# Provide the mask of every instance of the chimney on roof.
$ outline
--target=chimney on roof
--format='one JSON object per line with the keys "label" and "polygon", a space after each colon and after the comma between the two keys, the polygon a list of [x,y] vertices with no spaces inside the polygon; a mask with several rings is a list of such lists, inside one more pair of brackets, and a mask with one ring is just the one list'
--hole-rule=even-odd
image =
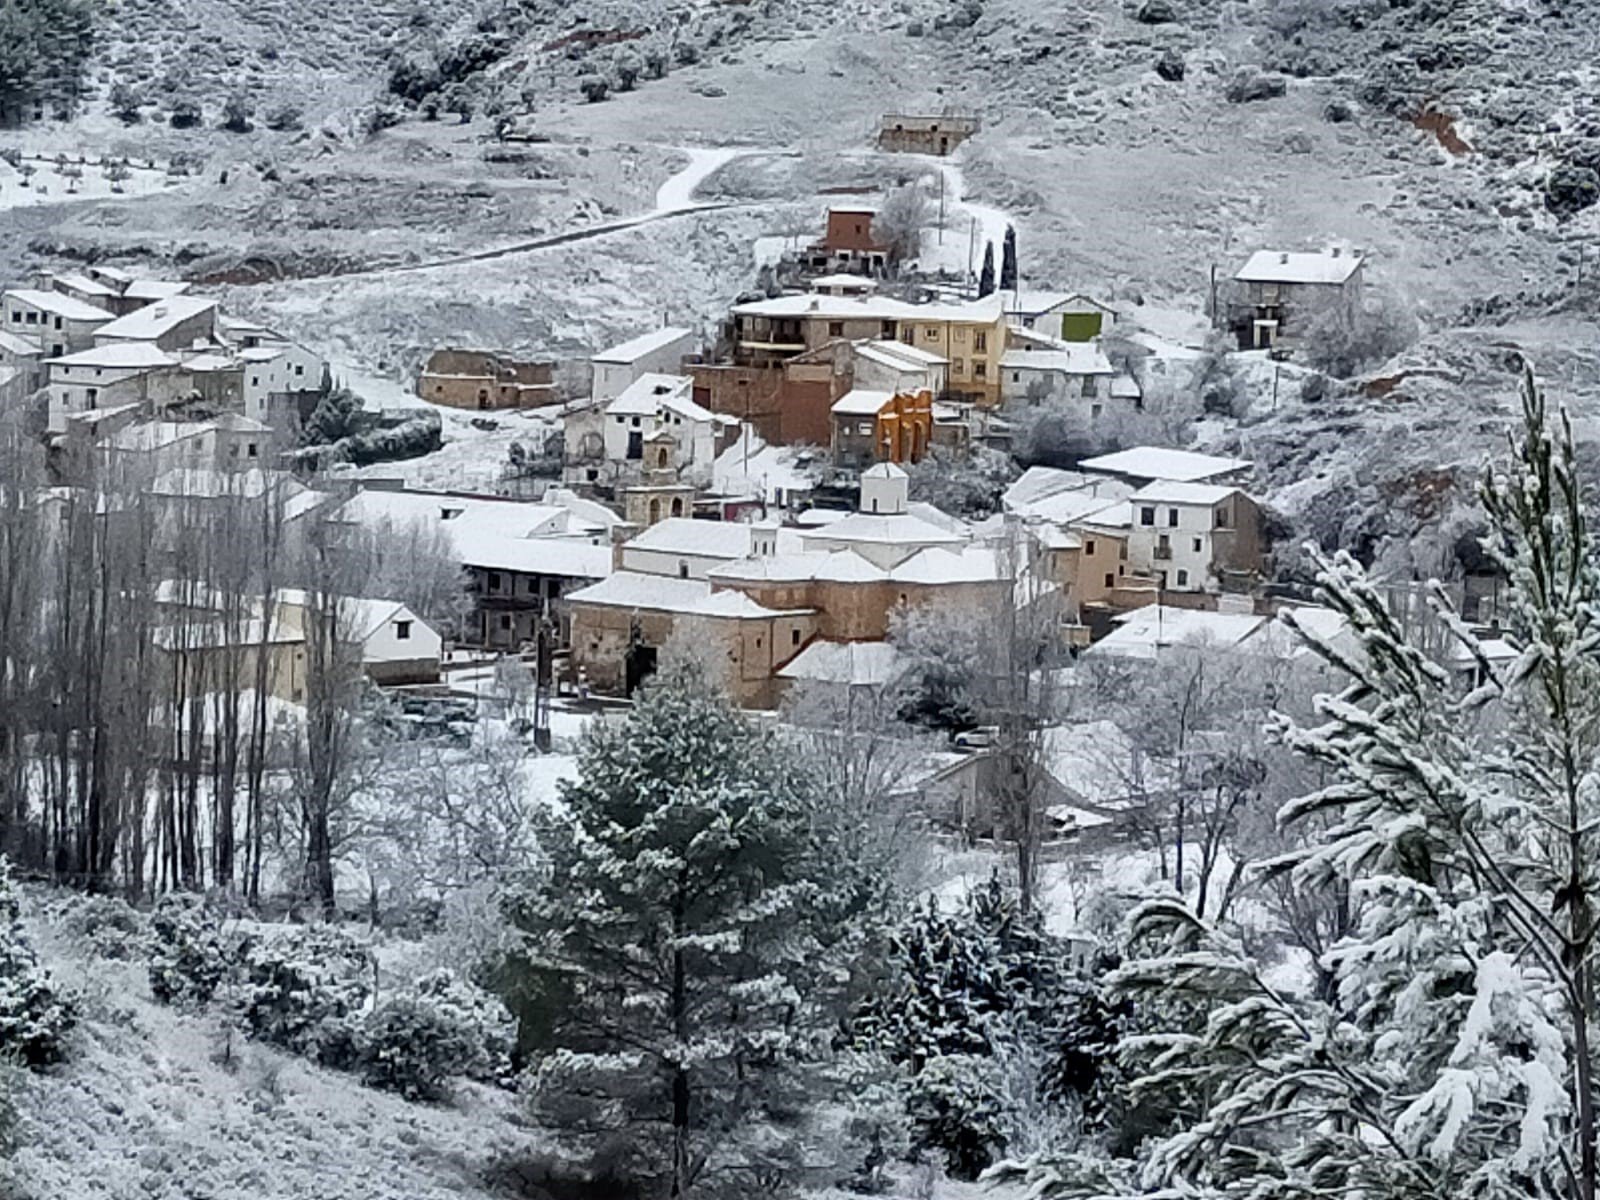
{"label": "chimney on roof", "polygon": [[1331,247],[1331,257],[1335,259],[1339,258],[1341,254],[1341,248],[1337,246]]}
{"label": "chimney on roof", "polygon": [[809,309],[814,312],[819,310],[820,304],[819,299],[813,298],[810,302]]}
{"label": "chimney on roof", "polygon": [[1289,260],[1289,256],[1287,252],[1282,252],[1280,255],[1280,265],[1287,265]]}

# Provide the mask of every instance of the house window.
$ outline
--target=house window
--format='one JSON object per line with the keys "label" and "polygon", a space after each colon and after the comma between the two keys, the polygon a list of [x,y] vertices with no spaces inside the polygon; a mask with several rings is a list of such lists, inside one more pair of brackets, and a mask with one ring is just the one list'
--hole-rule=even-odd
{"label": "house window", "polygon": [[1220,507],[1214,511],[1214,527],[1218,529],[1227,529],[1231,528],[1230,519],[1230,513],[1227,507]]}
{"label": "house window", "polygon": [[680,559],[677,565],[678,577],[686,580],[689,576],[689,568],[687,562]]}
{"label": "house window", "polygon": [[800,630],[798,628],[791,630],[791,646],[799,646],[801,637]]}
{"label": "house window", "polygon": [[488,588],[492,591],[498,591],[501,586],[501,576],[496,572],[489,572],[487,579]]}
{"label": "house window", "polygon": [[1091,406],[1091,415],[1092,419],[1097,419],[1102,415],[1103,407],[1101,404],[1097,403]]}
{"label": "house window", "polygon": [[637,416],[631,417],[631,426],[638,429],[641,425],[641,418]]}
{"label": "house window", "polygon": [[395,632],[397,640],[409,640],[411,636],[412,622],[408,620],[395,621]]}
{"label": "house window", "polygon": [[296,364],[294,370],[296,377],[303,377],[304,373],[304,368],[303,364]]}
{"label": "house window", "polygon": [[1192,538],[1192,548],[1194,553],[1201,553],[1202,549],[1202,539],[1198,537]]}
{"label": "house window", "polygon": [[1088,398],[1092,398],[1098,395],[1098,379],[1094,376],[1086,376],[1083,381],[1082,390],[1082,394]]}
{"label": "house window", "polygon": [[1090,556],[1094,555],[1096,551],[1096,540],[1090,539],[1085,542],[1084,550],[1086,554]]}
{"label": "house window", "polygon": [[1150,527],[1155,525],[1156,515],[1156,511],[1154,507],[1148,506],[1142,506],[1140,512],[1140,525]]}
{"label": "house window", "polygon": [[976,352],[986,352],[987,348],[987,332],[977,332],[974,337],[974,348]]}
{"label": "house window", "polygon": [[894,340],[896,335],[896,326],[895,322],[886,320],[881,323],[880,335],[882,340]]}
{"label": "house window", "polygon": [[258,447],[257,443],[252,442],[247,444],[246,453],[248,458],[258,458]]}
{"label": "house window", "polygon": [[934,326],[925,327],[924,336],[925,340],[931,342],[936,342],[939,338],[939,328]]}
{"label": "house window", "polygon": [[759,650],[762,646],[762,639],[759,635],[755,641],[755,647]]}
{"label": "house window", "polygon": [[980,379],[986,378],[986,362],[983,360],[973,360],[973,374],[975,378]]}
{"label": "house window", "polygon": [[98,388],[86,388],[86,398],[91,408],[94,404],[98,395]]}
{"label": "house window", "polygon": [[58,330],[62,329],[62,319],[59,315],[54,318],[54,328]]}
{"label": "house window", "polygon": [[499,626],[501,630],[510,630],[512,627],[512,618],[510,614],[502,614],[499,619]]}
{"label": "house window", "polygon": [[957,357],[952,360],[952,368],[955,373],[960,374],[964,372],[965,368],[965,359]]}
{"label": "house window", "polygon": [[251,381],[251,386],[255,387],[259,386],[259,376],[252,376]]}
{"label": "house window", "polygon": [[1178,586],[1186,586],[1188,583],[1188,571],[1185,569],[1179,569],[1176,574],[1176,581]]}
{"label": "house window", "polygon": [[31,325],[38,323],[38,314],[30,312],[26,316],[26,323]]}
{"label": "house window", "polygon": [[1168,527],[1177,527],[1179,523],[1179,511],[1175,508],[1168,509]]}
{"label": "house window", "polygon": [[1011,383],[1016,384],[1020,383],[1020,372],[1013,371]]}
{"label": "house window", "polygon": [[954,340],[964,342],[967,340],[967,328],[957,326],[954,331]]}
{"label": "house window", "polygon": [[1112,573],[1106,573],[1104,576],[1104,586],[1107,588],[1112,588],[1115,586],[1114,577]]}
{"label": "house window", "polygon": [[626,423],[626,419],[622,416],[618,415],[615,420],[618,425],[623,425]]}
{"label": "house window", "polygon": [[828,324],[828,336],[834,338],[844,337],[844,325],[842,321],[835,321]]}

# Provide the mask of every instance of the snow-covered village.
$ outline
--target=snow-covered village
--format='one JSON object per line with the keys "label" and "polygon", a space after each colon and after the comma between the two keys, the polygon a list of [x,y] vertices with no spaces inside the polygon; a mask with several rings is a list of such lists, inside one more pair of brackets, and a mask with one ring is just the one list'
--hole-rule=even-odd
{"label": "snow-covered village", "polygon": [[0,0],[0,1198],[41,1200],[1600,1200],[1596,962],[1600,945],[1600,369],[1600,121],[1590,4],[1531,0],[483,0],[447,6],[396,0]]}

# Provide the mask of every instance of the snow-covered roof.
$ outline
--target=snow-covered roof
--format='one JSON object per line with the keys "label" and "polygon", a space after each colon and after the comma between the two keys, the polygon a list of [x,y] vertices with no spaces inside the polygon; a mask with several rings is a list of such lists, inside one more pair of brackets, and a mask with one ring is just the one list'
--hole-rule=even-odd
{"label": "snow-covered roof", "polygon": [[883,686],[893,682],[904,670],[901,653],[887,642],[840,642],[816,641],[809,645],[789,663],[776,673],[783,679],[853,686]]}
{"label": "snow-covered roof", "polygon": [[889,578],[889,573],[850,549],[836,550],[811,550],[741,558],[711,569],[707,574],[713,580],[747,583],[795,583],[815,581],[849,583],[883,582]]}
{"label": "snow-covered roof", "polygon": [[1134,399],[1142,396],[1142,390],[1137,380],[1127,373],[1116,375],[1110,386],[1110,394],[1112,398],[1125,399]]}
{"label": "snow-covered roof", "polygon": [[215,309],[216,301],[208,298],[178,295],[146,306],[110,322],[96,331],[96,338],[135,340],[151,340],[162,336],[184,322]]}
{"label": "snow-covered roof", "polygon": [[1001,359],[1001,367],[1005,370],[1027,370],[1056,371],[1073,375],[1114,375],[1115,369],[1101,348],[1093,342],[1063,343],[1062,348],[1034,350],[1008,350]]}
{"label": "snow-covered roof", "polygon": [[191,285],[187,282],[152,279],[133,279],[127,283],[122,295],[127,298],[154,302],[170,298],[185,293]]}
{"label": "snow-covered roof", "polygon": [[868,468],[861,473],[861,479],[906,480],[909,474],[897,464],[890,462],[880,462]]}
{"label": "snow-covered roof", "polygon": [[449,521],[444,527],[462,565],[482,569],[577,579],[602,579],[612,571],[612,554],[609,546],[595,544],[576,538],[556,536],[514,537],[470,527],[455,530]]}
{"label": "snow-covered roof", "polygon": [[1201,482],[1248,469],[1253,465],[1249,461],[1157,446],[1140,446],[1080,461],[1079,465],[1082,470],[1152,481]]}
{"label": "snow-covered roof", "polygon": [[796,525],[813,528],[822,528],[832,524],[850,515],[848,510],[811,507],[801,512],[793,518]]}
{"label": "snow-covered roof", "polygon": [[94,296],[108,299],[119,297],[121,293],[114,288],[80,273],[72,272],[56,277],[56,282],[72,291],[82,293],[87,296]]}
{"label": "snow-covered roof", "polygon": [[239,359],[249,362],[268,362],[276,359],[287,353],[291,347],[286,343],[276,343],[244,348],[237,352]]}
{"label": "snow-covered roof", "polygon": [[636,337],[613,346],[594,355],[590,361],[597,363],[616,364],[631,364],[670,345],[678,340],[692,335],[692,329],[668,326]]}
{"label": "snow-covered roof", "polygon": [[810,285],[813,290],[832,288],[852,289],[864,292],[876,291],[876,282],[867,276],[844,273],[837,273],[816,277],[810,280]]}
{"label": "snow-covered roof", "polygon": [[1003,293],[1007,299],[1007,311],[1019,315],[1036,316],[1075,302],[1082,302],[1107,313],[1115,312],[1112,308],[1081,292],[1023,289],[1015,293]]}
{"label": "snow-covered roof", "polygon": [[831,410],[834,414],[852,416],[874,416],[894,400],[893,393],[863,389],[852,389],[833,404]]}
{"label": "snow-covered roof", "polygon": [[841,296],[813,293],[787,295],[735,305],[731,311],[736,316],[791,318],[811,316],[826,319],[941,321],[993,324],[1002,318],[1001,298],[996,295],[971,302],[916,304],[880,296],[863,297]]}
{"label": "snow-covered roof", "polygon": [[35,342],[0,329],[0,350],[10,355],[18,357],[34,357],[42,354],[42,348]]}
{"label": "snow-covered roof", "polygon": [[948,365],[949,360],[941,356],[916,349],[901,342],[884,340],[875,342],[857,342],[854,347],[854,353],[859,357],[900,372],[925,372],[932,367]]}
{"label": "snow-covered roof", "polygon": [[[205,352],[196,355],[188,356],[182,359],[182,364],[188,371],[204,373],[240,369],[241,365],[240,361],[230,356],[214,352]],[[132,342],[114,344],[120,346],[151,346],[151,343]]]}
{"label": "snow-covered roof", "polygon": [[1236,648],[1265,624],[1267,617],[1152,605],[1134,610],[1117,618],[1117,627],[1084,653],[1109,657],[1156,658],[1160,651],[1178,646],[1195,646],[1225,649]]}
{"label": "snow-covered roof", "polygon": [[668,399],[686,395],[692,388],[692,379],[686,376],[648,372],[641,375],[626,387],[606,408],[607,415],[628,415],[655,416]]}
{"label": "snow-covered roof", "polygon": [[128,342],[95,347],[72,354],[46,360],[49,364],[67,367],[94,367],[108,369],[154,369],[176,365],[175,360],[151,342]]}
{"label": "snow-covered roof", "polygon": [[1161,503],[1179,505],[1209,506],[1217,504],[1239,491],[1238,488],[1209,484],[1158,480],[1141,488],[1128,498],[1135,503]]}
{"label": "snow-covered roof", "polygon": [[1314,252],[1289,252],[1261,250],[1254,253],[1234,277],[1241,282],[1336,285],[1343,284],[1362,265],[1363,259],[1358,255],[1337,250]]}
{"label": "snow-covered roof", "polygon": [[753,525],[739,523],[680,518],[667,518],[644,530],[624,545],[624,551],[631,549],[733,560],[751,554]]}
{"label": "snow-covered roof", "polygon": [[353,523],[371,525],[416,523],[441,526],[453,535],[463,530],[514,538],[601,532],[599,526],[577,519],[564,507],[539,503],[454,496],[443,493],[367,488],[357,493],[339,509],[339,518]]}
{"label": "snow-covered roof", "polygon": [[806,494],[814,489],[815,483],[802,459],[807,454],[796,446],[769,446],[747,425],[734,444],[716,458],[712,472],[712,487],[725,496],[756,496],[768,502],[776,502],[780,491],[787,497],[793,494]]}
{"label": "snow-covered roof", "polygon": [[919,551],[892,569],[890,575],[891,582],[932,586],[992,582],[1006,578],[994,549],[964,545],[958,549],[931,547]]}
{"label": "snow-covered roof", "polygon": [[[1349,653],[1358,650],[1355,634],[1343,614],[1325,607],[1306,605],[1284,609],[1300,629]],[[1277,658],[1302,658],[1316,653],[1304,640],[1300,633],[1283,619],[1285,613],[1280,613],[1277,619],[1266,622],[1244,645],[1245,650]]]}
{"label": "snow-covered roof", "polygon": [[25,288],[6,289],[3,295],[29,306],[61,317],[66,320],[85,322],[98,321],[113,323],[113,315],[105,310],[80,299],[57,292]]}
{"label": "snow-covered roof", "polygon": [[1055,468],[1036,466],[1030,468],[1002,494],[1002,507],[1005,512],[1061,523],[1079,520],[1126,500],[1133,490],[1132,485],[1122,480]]}
{"label": "snow-covered roof", "polygon": [[873,514],[856,512],[819,529],[802,531],[802,541],[833,541],[871,543],[912,547],[920,545],[951,545],[965,542],[965,537],[936,526],[913,514]]}
{"label": "snow-covered roof", "polygon": [[812,609],[776,610],[765,608],[741,592],[731,590],[714,592],[709,582],[638,573],[624,570],[614,573],[595,584],[568,594],[567,603],[575,605],[585,604],[737,619],[762,619],[785,615],[802,615]]}

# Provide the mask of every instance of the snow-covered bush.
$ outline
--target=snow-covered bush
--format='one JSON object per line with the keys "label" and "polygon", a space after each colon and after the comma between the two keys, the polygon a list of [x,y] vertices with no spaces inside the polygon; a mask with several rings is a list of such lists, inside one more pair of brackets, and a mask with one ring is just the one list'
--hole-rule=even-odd
{"label": "snow-covered bush", "polygon": [[998,510],[1001,495],[1020,472],[1012,458],[998,451],[982,446],[973,448],[965,457],[937,447],[909,470],[910,498],[930,503],[948,513],[970,519],[983,519]]}
{"label": "snow-covered bush", "polygon": [[988,1055],[956,1054],[931,1058],[910,1082],[905,1105],[919,1132],[918,1140],[923,1146],[944,1153],[950,1174],[962,1179],[973,1180],[1005,1153],[1004,1071],[998,1060]]}
{"label": "snow-covered bush", "polygon": [[187,898],[169,897],[158,906],[151,919],[152,940],[149,967],[149,980],[152,993],[158,1001],[168,1004],[207,1004],[228,972],[229,961],[218,918],[200,904]]}
{"label": "snow-covered bush", "polygon": [[29,1066],[47,1065],[63,1057],[66,1037],[76,1022],[75,1006],[59,993],[48,972],[40,966],[21,929],[19,898],[10,877],[8,861],[0,856],[0,1056],[8,1056]]}
{"label": "snow-covered bush", "polygon": [[515,1023],[500,1001],[446,969],[427,975],[410,988],[378,1004],[361,1022],[355,1038],[358,1066],[368,1083],[418,1100],[442,1098],[449,1078],[463,1076],[490,1082],[505,1082],[511,1074],[511,1054],[516,1038]]}
{"label": "snow-covered bush", "polygon": [[123,900],[113,897],[62,893],[48,905],[52,922],[62,935],[82,944],[90,955],[97,958],[125,961],[143,955],[149,926],[146,917]]}
{"label": "snow-covered bush", "polygon": [[352,1044],[344,1019],[360,1011],[369,996],[372,965],[370,953],[360,942],[336,928],[320,925],[291,928],[246,944],[242,956],[244,975],[243,1014],[251,1035],[339,1068],[352,1065]]}

